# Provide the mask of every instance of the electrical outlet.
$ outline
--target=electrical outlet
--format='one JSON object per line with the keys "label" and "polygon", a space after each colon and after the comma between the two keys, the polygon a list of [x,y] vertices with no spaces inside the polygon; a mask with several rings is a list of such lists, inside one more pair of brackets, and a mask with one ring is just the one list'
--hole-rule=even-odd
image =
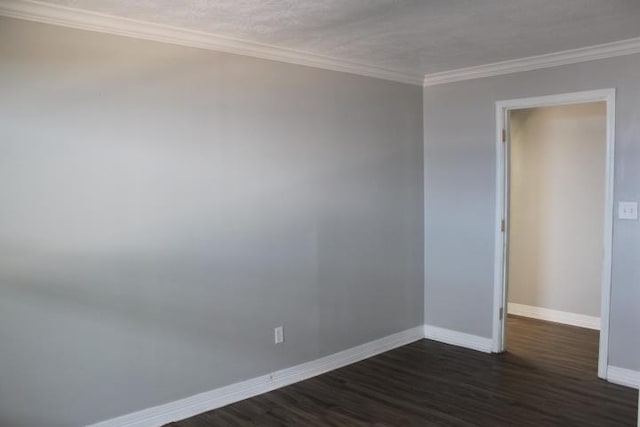
{"label": "electrical outlet", "polygon": [[279,326],[274,329],[274,340],[275,344],[280,344],[284,342],[284,337],[283,326]]}

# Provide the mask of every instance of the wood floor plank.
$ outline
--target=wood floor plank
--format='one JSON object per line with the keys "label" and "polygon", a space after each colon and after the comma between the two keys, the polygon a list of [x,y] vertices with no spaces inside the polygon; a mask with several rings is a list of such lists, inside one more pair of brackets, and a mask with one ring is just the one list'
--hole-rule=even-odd
{"label": "wood floor plank", "polygon": [[422,340],[332,372],[169,425],[173,427],[318,426],[377,426],[440,426],[444,427],[503,426],[565,426],[598,427],[635,426],[638,396],[636,390],[608,383],[597,378],[598,331],[513,316],[509,316],[507,342],[508,352],[498,355],[491,355],[427,340]]}

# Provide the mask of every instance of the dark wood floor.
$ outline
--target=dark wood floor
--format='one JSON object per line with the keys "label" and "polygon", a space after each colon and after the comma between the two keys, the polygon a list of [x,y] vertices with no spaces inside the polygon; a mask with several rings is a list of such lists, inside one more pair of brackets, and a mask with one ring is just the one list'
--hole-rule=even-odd
{"label": "dark wood floor", "polygon": [[500,355],[490,355],[426,340],[420,341],[312,379],[185,420],[169,425],[175,427],[232,426],[555,426],[636,426],[638,391],[597,380],[598,332],[541,321],[510,316],[508,328],[508,352]]}

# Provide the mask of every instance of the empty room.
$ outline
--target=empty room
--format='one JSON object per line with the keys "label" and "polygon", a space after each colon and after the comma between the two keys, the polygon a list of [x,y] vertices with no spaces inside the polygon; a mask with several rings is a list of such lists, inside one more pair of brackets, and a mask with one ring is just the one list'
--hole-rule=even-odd
{"label": "empty room", "polygon": [[640,2],[628,0],[349,1],[111,0],[0,0],[0,427],[411,426],[639,426],[640,337]]}

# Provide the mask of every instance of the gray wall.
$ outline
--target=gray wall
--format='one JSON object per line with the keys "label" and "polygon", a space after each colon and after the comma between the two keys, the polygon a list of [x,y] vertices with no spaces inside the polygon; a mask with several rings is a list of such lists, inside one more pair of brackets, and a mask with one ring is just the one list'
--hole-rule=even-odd
{"label": "gray wall", "polygon": [[601,290],[604,246],[603,241],[606,159],[606,143],[607,115],[605,102],[590,103],[514,110],[510,113],[510,184],[508,292],[508,302],[600,318]]}
{"label": "gray wall", "polygon": [[[640,55],[628,56],[429,87],[424,88],[425,165],[425,323],[485,337],[492,337],[495,197],[495,101],[605,88],[617,88],[616,157],[615,200],[640,200]],[[614,220],[612,292],[610,334],[610,364],[624,368],[640,370],[640,244],[640,222]]]}
{"label": "gray wall", "polygon": [[[423,323],[422,91],[420,87],[286,64],[0,18],[0,340],[0,426],[69,426],[98,421],[180,398],[324,356]],[[280,346],[273,345],[273,327],[283,324],[287,341]]]}

